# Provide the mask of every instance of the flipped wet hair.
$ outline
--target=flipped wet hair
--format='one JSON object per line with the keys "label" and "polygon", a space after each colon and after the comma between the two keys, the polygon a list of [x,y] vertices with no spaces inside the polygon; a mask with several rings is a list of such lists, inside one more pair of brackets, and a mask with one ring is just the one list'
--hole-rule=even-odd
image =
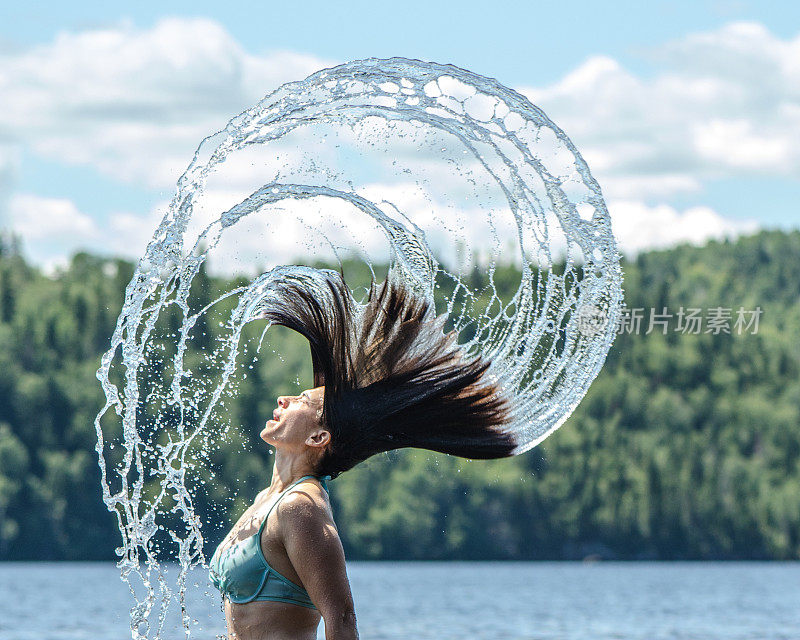
{"label": "flipped wet hair", "polygon": [[320,296],[319,288],[305,286],[302,280],[282,283],[281,307],[270,309],[264,316],[274,324],[283,325],[305,336],[310,346],[315,387],[325,386],[321,421],[331,434],[331,441],[320,460],[317,473],[334,477],[378,453],[406,447],[420,448],[472,459],[500,458],[512,455],[517,443],[505,428],[510,419],[510,409],[495,383],[487,379],[486,373],[491,363],[481,357],[467,358],[456,342],[456,331],[445,334],[431,302],[417,295],[391,273],[378,289],[372,280],[364,311],[357,308],[342,274],[324,269],[326,287],[324,304],[314,296]]}

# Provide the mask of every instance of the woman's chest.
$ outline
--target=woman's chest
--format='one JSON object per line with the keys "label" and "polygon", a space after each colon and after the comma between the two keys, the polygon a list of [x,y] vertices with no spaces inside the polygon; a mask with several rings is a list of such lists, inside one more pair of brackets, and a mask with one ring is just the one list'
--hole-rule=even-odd
{"label": "woman's chest", "polygon": [[270,536],[271,531],[263,519],[268,518],[270,510],[270,500],[257,498],[251,506],[247,508],[239,518],[233,525],[228,533],[219,546],[219,550],[222,551],[230,548],[237,544],[244,542],[258,533],[262,531],[262,538]]}

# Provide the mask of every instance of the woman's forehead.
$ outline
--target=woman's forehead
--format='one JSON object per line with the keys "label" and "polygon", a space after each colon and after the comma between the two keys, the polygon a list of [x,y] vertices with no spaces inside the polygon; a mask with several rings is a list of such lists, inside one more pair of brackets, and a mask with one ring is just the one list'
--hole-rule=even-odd
{"label": "woman's forehead", "polygon": [[315,400],[321,398],[324,394],[324,386],[314,388],[305,390],[303,393],[308,395],[311,399]]}

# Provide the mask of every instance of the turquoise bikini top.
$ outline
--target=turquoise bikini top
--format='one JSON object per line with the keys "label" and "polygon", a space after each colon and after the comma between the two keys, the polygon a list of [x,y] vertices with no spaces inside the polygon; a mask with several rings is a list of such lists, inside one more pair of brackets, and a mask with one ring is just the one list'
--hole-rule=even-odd
{"label": "turquoise bikini top", "polygon": [[262,531],[273,508],[294,486],[305,479],[315,477],[319,479],[325,490],[329,492],[326,481],[330,476],[319,477],[307,474],[286,488],[271,505],[260,526],[257,533],[228,547],[224,552],[220,554],[222,543],[217,548],[210,562],[209,576],[212,583],[233,603],[240,604],[256,601],[275,601],[292,603],[309,608],[316,609],[306,590],[279,573],[268,564],[262,552],[260,541]]}

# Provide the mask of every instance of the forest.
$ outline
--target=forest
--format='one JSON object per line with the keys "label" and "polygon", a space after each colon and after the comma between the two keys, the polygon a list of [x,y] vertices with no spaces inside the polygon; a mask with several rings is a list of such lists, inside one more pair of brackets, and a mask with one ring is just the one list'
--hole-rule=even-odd
{"label": "forest", "polygon": [[[660,559],[800,559],[800,232],[764,231],[732,241],[712,241],[701,247],[686,245],[644,253],[623,262],[625,305],[643,311],[640,327],[622,325],[604,366],[577,409],[558,431],[528,453],[502,460],[474,461],[410,448],[378,455],[330,482],[333,510],[348,559]],[[4,236],[0,248],[0,560],[114,560],[120,537],[115,518],[101,500],[94,419],[105,398],[95,375],[115,325],[134,266],[130,261],[79,253],[53,276],[28,263],[18,240]],[[225,436],[215,442],[195,498],[209,551],[269,479],[272,458],[257,434],[275,406],[277,396],[311,386],[311,364],[306,340],[281,326],[269,329],[259,356],[224,407]],[[198,305],[233,284],[202,272],[195,280]],[[508,301],[520,282],[518,270],[499,264],[494,279],[500,296]],[[476,292],[487,289],[487,272],[475,267],[468,282]],[[203,329],[207,345],[214,342],[216,325],[210,321]],[[697,332],[688,323],[693,310],[702,310]],[[760,311],[740,322],[737,310]],[[349,265],[357,280],[366,274]]]}

